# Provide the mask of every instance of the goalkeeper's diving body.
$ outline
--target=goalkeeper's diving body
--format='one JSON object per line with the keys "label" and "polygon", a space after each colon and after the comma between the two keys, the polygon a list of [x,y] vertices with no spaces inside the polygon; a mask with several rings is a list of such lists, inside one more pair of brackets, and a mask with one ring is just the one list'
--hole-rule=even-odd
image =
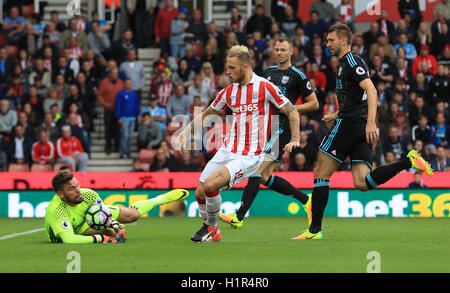
{"label": "goalkeeper's diving body", "polygon": [[69,170],[62,170],[57,173],[52,180],[52,185],[56,194],[50,202],[46,210],[45,223],[46,234],[51,242],[60,243],[115,243],[124,242],[126,238],[125,228],[120,224],[133,223],[149,212],[153,207],[184,199],[189,195],[188,191],[181,189],[176,189],[169,192],[147,200],[138,201],[130,207],[122,207],[111,205],[107,205],[111,211],[113,219],[110,228],[102,230],[95,230],[89,227],[85,220],[85,210],[91,206],[102,202],[98,193],[91,189],[84,188],[80,188],[78,181]]}

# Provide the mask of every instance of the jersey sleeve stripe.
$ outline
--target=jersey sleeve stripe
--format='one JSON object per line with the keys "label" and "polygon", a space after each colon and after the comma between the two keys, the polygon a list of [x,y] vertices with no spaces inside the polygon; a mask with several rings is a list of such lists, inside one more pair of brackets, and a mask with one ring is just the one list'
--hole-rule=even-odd
{"label": "jersey sleeve stripe", "polygon": [[[265,128],[265,122],[267,118],[267,115],[265,115],[265,83],[266,82],[260,81],[259,85],[258,96],[259,121],[258,140],[258,146],[256,151],[255,154],[259,154],[261,153],[265,143],[266,138],[266,134],[264,130]],[[269,119],[270,121],[270,117],[269,115]]]}
{"label": "jersey sleeve stripe", "polygon": [[347,55],[346,57],[351,67],[353,67],[357,65],[356,62],[351,54]]}
{"label": "jersey sleeve stripe", "polygon": [[217,109],[217,107],[220,102],[223,98],[224,93],[225,95],[226,89],[223,89],[217,96],[212,105],[212,109],[213,108],[216,110],[223,110],[224,106],[220,109]]}
{"label": "jersey sleeve stripe", "polygon": [[[245,142],[245,146],[244,150],[242,154],[247,155],[250,150],[250,148],[252,145],[252,140],[251,136],[253,132],[253,115],[252,113],[248,113],[246,117],[246,125]],[[247,87],[246,97],[246,101],[247,105],[252,104],[252,102],[253,84],[249,84]]]}
{"label": "jersey sleeve stripe", "polygon": [[353,55],[351,53],[349,56],[351,60],[355,67],[357,64],[355,60]]}
{"label": "jersey sleeve stripe", "polygon": [[303,80],[306,80],[307,78],[305,74],[297,68],[293,66],[291,66],[292,69],[300,75]]}
{"label": "jersey sleeve stripe", "polygon": [[[241,122],[240,124],[242,112],[241,111],[238,115],[237,113],[236,126],[236,133],[234,142],[232,152],[235,153],[237,152],[238,144],[240,140],[241,130]],[[238,86],[236,97],[236,103],[238,100],[240,105],[241,104],[241,100],[242,88],[241,86]]]}
{"label": "jersey sleeve stripe", "polygon": [[219,92],[218,96],[217,96],[212,105],[213,107],[217,106],[218,103],[222,96],[225,91],[225,89],[224,89],[220,92]]}

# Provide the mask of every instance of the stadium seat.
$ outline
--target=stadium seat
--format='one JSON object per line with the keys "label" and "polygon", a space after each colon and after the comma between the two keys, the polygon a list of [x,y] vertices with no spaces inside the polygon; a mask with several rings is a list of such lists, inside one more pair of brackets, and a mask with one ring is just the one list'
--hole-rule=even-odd
{"label": "stadium seat", "polygon": [[8,168],[8,172],[29,172],[30,170],[29,166],[25,164],[10,164]]}
{"label": "stadium seat", "polygon": [[141,149],[139,153],[139,160],[142,162],[146,162],[151,164],[152,163],[157,151],[155,150]]}
{"label": "stadium seat", "polygon": [[74,172],[73,166],[71,164],[67,164],[62,163],[58,164],[55,164],[53,167],[53,171],[56,172],[61,171],[59,170],[63,167],[68,167],[70,171]]}
{"label": "stadium seat", "polygon": [[43,164],[45,165],[37,164],[33,164],[31,167],[31,172],[52,172],[53,170],[53,169],[50,164]]}
{"label": "stadium seat", "polygon": [[30,20],[32,15],[33,15],[34,11],[34,4],[31,4],[27,5],[22,5],[21,7],[22,15],[26,20]]}

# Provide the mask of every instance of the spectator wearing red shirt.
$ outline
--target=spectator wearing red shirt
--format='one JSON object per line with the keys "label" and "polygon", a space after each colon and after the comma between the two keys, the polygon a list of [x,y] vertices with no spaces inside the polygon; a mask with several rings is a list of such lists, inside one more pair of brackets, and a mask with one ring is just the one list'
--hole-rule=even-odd
{"label": "spectator wearing red shirt", "polygon": [[165,0],[166,4],[164,8],[159,10],[156,16],[155,25],[154,24],[155,31],[156,43],[158,43],[160,48],[162,52],[166,52],[170,54],[170,42],[169,44],[171,23],[174,18],[178,16],[178,9],[174,5],[172,0]]}
{"label": "spectator wearing red shirt", "polygon": [[73,170],[77,170],[79,172],[86,172],[88,160],[88,154],[84,150],[81,143],[77,138],[72,136],[71,129],[69,125],[64,125],[61,130],[62,130],[62,137],[58,139],[56,144],[57,154],[58,159],[57,159],[56,163],[61,163],[70,164],[73,166]]}
{"label": "spectator wearing red shirt", "polygon": [[120,136],[117,118],[115,116],[115,107],[116,97],[118,93],[122,90],[124,85],[121,79],[119,79],[119,74],[118,69],[114,69],[110,71],[109,75],[100,82],[99,87],[97,94],[97,98],[100,104],[104,109],[104,114],[105,136],[106,141],[105,152],[110,155],[112,144],[112,140],[114,140],[114,151],[117,152],[119,148],[119,138]]}
{"label": "spectator wearing red shirt", "polygon": [[171,95],[173,95],[175,91],[175,87],[173,83],[168,75],[166,71],[161,71],[159,74],[159,81],[155,83],[155,85],[150,87],[150,93],[156,95],[158,99],[159,105],[165,107],[167,104]]}
{"label": "spectator wearing red shirt", "polygon": [[327,81],[326,76],[323,72],[319,70],[319,67],[317,63],[316,62],[312,62],[311,65],[311,71],[310,71],[305,75],[309,78],[307,79],[314,79],[316,82],[316,86],[320,88],[323,91],[325,91],[327,85]]}
{"label": "spectator wearing red shirt", "polygon": [[437,73],[437,66],[438,64],[436,59],[434,55],[428,53],[430,52],[429,47],[426,45],[422,45],[421,48],[420,55],[416,57],[413,61],[412,66],[412,72],[414,77],[416,76],[417,72],[424,72],[424,74],[429,74],[436,75]]}
{"label": "spectator wearing red shirt", "polygon": [[54,162],[55,156],[55,147],[53,143],[48,139],[47,132],[43,130],[39,132],[39,140],[34,143],[32,147],[32,158],[34,163],[41,164],[49,164]]}

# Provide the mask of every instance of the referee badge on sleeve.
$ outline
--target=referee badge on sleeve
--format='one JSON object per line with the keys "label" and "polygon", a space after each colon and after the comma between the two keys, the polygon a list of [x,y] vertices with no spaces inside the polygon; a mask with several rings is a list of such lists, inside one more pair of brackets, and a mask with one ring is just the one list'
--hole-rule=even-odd
{"label": "referee badge on sleeve", "polygon": [[308,90],[312,90],[312,87],[309,81],[308,81],[306,85],[306,86]]}

